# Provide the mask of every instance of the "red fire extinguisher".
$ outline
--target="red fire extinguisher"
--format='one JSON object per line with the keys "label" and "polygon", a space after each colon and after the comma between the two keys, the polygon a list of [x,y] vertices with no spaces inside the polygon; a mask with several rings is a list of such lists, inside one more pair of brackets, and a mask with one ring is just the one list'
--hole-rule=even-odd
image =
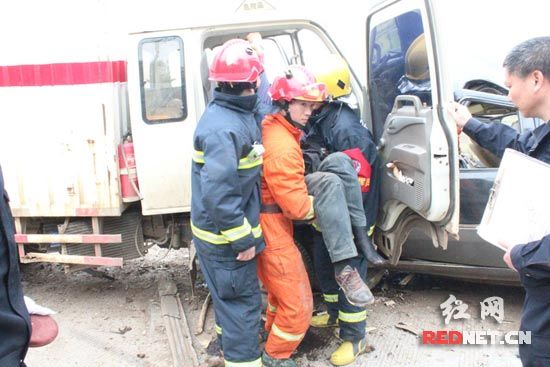
{"label": "red fire extinguisher", "polygon": [[139,191],[133,143],[129,135],[118,147],[118,154],[120,178],[122,200],[125,202],[133,202],[141,199]]}

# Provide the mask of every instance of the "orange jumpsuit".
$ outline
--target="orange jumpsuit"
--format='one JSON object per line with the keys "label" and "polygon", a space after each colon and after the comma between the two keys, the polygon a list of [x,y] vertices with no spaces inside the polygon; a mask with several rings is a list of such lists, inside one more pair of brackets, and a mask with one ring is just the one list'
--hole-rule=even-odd
{"label": "orange jumpsuit", "polygon": [[299,142],[301,131],[292,125],[280,114],[266,115],[262,125],[262,134],[265,151],[263,158],[263,175],[261,181],[261,191],[262,205],[281,208],[279,213],[267,212],[260,213],[260,221],[267,247],[258,257],[258,276],[268,292],[268,300],[267,319],[265,327],[269,334],[265,349],[272,358],[289,358],[303,338],[309,326],[313,307],[312,295],[308,276],[299,251],[294,242],[292,221],[313,218],[313,208],[304,179],[304,163]]}

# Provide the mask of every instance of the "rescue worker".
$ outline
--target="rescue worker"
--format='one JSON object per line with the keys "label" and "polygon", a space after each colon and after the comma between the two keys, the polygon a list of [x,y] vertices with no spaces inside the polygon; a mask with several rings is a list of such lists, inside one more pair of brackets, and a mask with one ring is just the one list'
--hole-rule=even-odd
{"label": "rescue worker", "polygon": [[[547,121],[535,129],[519,133],[513,128],[501,123],[485,124],[472,117],[467,107],[454,102],[449,105],[447,110],[454,119],[458,128],[480,145],[501,158],[506,148],[513,149],[550,164],[550,37],[546,36],[527,40],[513,48],[506,57],[503,65],[506,72],[505,84],[509,90],[508,97],[517,107],[524,117],[535,117]],[[503,258],[509,267],[519,272],[520,278],[526,292],[520,329],[531,332],[531,344],[520,344],[519,349],[521,361],[525,367],[550,367],[550,234],[540,239],[524,244],[502,244],[508,249]]]}
{"label": "rescue worker", "polygon": [[[329,242],[340,246],[336,275],[347,296],[357,302],[372,303],[374,297],[355,269],[349,266],[346,258],[357,256],[357,251],[352,239],[350,217],[345,189],[348,185],[334,173],[320,171],[304,178],[304,163],[299,143],[303,128],[311,114],[326,97],[325,86],[315,82],[313,75],[302,66],[293,65],[285,75],[276,77],[270,89],[272,100],[281,110],[277,113],[267,115],[262,124],[262,132],[265,149],[262,182],[262,204],[261,223],[267,243],[265,251],[258,258],[258,274],[268,293],[268,305],[266,327],[269,334],[262,360],[265,367],[289,367],[297,365],[289,358],[304,336],[310,321],[312,309],[312,298],[308,276],[293,238],[293,220],[313,220],[316,212],[318,225],[327,233],[333,234]],[[348,181],[356,185],[358,200],[360,196],[356,175],[348,156],[341,154],[326,159],[325,169],[330,171],[330,165],[341,166],[348,162]],[[316,196],[309,196],[308,191]]]}
{"label": "rescue worker", "polygon": [[[358,115],[346,101],[351,92],[350,73],[347,64],[340,56],[334,54],[326,59],[322,69],[317,70],[316,79],[326,85],[331,99],[324,105],[322,109],[309,120],[310,128],[305,139],[305,145],[326,149],[328,153],[343,152],[351,157],[357,172],[362,194],[362,203],[367,220],[365,227],[353,227],[355,241],[363,251],[351,260],[365,281],[367,273],[367,261],[380,266],[386,261],[376,252],[369,237],[373,231],[378,210],[379,184],[380,179],[378,175],[379,163],[376,147],[370,132],[362,123]],[[331,363],[338,366],[346,365],[354,361],[358,355],[364,351],[366,346],[365,332],[366,322],[366,308],[352,305],[342,293],[335,279],[331,259],[323,243],[323,238],[318,232],[313,234],[315,243],[314,250],[314,264],[323,294],[323,298],[327,306],[327,312],[312,317],[311,326],[322,327],[340,326],[339,336],[344,341],[330,357]]]}
{"label": "rescue worker", "polygon": [[408,48],[405,57],[405,74],[399,79],[397,87],[400,93],[401,94],[414,95],[420,98],[421,102],[429,106],[432,106],[431,93],[431,83],[429,73],[429,66],[428,55],[426,49],[426,42],[424,32],[414,39],[414,40]]}
{"label": "rescue worker", "polygon": [[29,315],[25,304],[20,280],[19,267],[16,244],[14,238],[14,224],[9,205],[9,199],[4,187],[4,182],[1,167],[0,168],[0,192],[3,196],[0,200],[0,321],[0,366],[7,367],[25,366],[23,361],[28,350],[31,332],[31,325]]}
{"label": "rescue worker", "polygon": [[209,79],[218,83],[212,99],[198,123],[193,137],[194,151],[191,179],[192,183],[191,225],[200,265],[212,297],[217,323],[216,328],[227,367],[261,367],[261,360],[258,335],[260,330],[261,298],[256,269],[256,256],[265,246],[259,222],[260,202],[260,174],[262,159],[261,132],[254,116],[256,97],[257,80],[263,69],[257,54],[245,40],[228,40],[217,52],[209,69]]}

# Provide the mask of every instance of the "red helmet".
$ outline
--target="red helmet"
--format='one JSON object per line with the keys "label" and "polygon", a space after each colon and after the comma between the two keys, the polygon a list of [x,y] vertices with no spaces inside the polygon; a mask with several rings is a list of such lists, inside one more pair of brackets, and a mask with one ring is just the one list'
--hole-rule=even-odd
{"label": "red helmet", "polygon": [[233,39],[224,43],[215,55],[209,70],[209,80],[213,81],[228,82],[253,82],[257,80],[263,69],[260,59],[256,51],[251,47],[249,42],[241,39]]}
{"label": "red helmet", "polygon": [[286,71],[284,76],[279,76],[275,78],[269,90],[272,100],[276,101],[283,100],[289,102],[293,99],[315,102],[323,102],[328,96],[326,87],[324,83],[316,83],[314,75],[304,67],[300,65],[291,65],[289,69]]}

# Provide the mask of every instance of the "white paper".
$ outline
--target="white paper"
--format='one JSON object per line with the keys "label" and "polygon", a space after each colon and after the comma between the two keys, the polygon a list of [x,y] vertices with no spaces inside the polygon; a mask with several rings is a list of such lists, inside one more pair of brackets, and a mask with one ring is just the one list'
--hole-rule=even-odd
{"label": "white paper", "polygon": [[24,296],[24,301],[26,305],[29,314],[44,315],[51,315],[56,314],[56,312],[49,308],[39,305],[32,299],[30,297]]}
{"label": "white paper", "polygon": [[497,174],[494,185],[481,222],[478,228],[478,233],[483,239],[500,248],[507,250],[500,244],[505,243],[510,245],[523,244],[540,239],[550,233],[550,165],[511,149],[506,149]]}

